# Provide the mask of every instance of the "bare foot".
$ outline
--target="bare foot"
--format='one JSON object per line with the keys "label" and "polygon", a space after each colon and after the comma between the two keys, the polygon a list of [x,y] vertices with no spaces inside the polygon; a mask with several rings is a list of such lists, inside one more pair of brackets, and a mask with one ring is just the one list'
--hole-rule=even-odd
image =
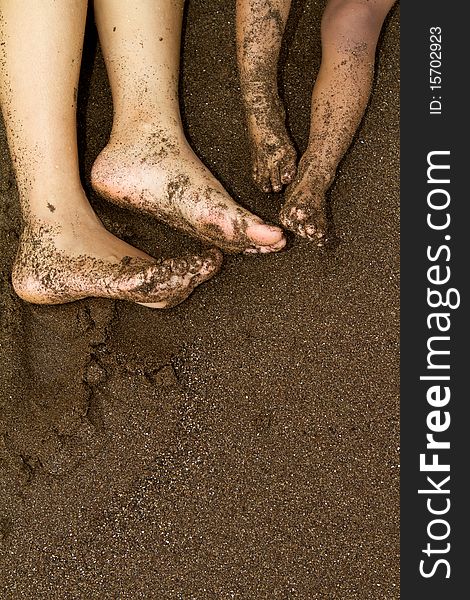
{"label": "bare foot", "polygon": [[221,185],[195,155],[177,125],[166,128],[152,127],[140,127],[111,138],[110,142],[97,158],[92,170],[92,183],[95,190],[105,198],[119,205],[145,212],[185,232],[230,252],[270,253],[281,250],[286,243],[282,230],[277,227],[267,225],[259,218],[235,203]]}
{"label": "bare foot", "polygon": [[268,93],[259,86],[251,84],[250,91],[244,91],[243,97],[248,123],[248,131],[252,150],[253,170],[253,177],[255,182],[263,192],[280,192],[283,186],[292,182],[296,172],[296,153],[285,127],[285,109],[276,91]]}
{"label": "bare foot", "polygon": [[12,280],[15,291],[24,300],[38,304],[61,304],[89,297],[99,297],[137,302],[153,308],[165,308],[174,306],[184,300],[196,286],[208,279],[220,269],[222,258],[221,253],[215,249],[207,250],[199,256],[187,256],[173,259],[159,260],[153,258],[112,235],[98,222],[68,226],[40,221],[32,222],[25,227],[21,237],[19,249],[13,268]]}
{"label": "bare foot", "polygon": [[280,220],[286,228],[303,237],[315,242],[319,246],[323,246],[327,240],[328,225],[325,208],[325,195],[334,177],[320,177],[315,170],[315,162],[305,153],[300,162],[298,173],[294,182],[286,189],[286,200],[280,214]]}

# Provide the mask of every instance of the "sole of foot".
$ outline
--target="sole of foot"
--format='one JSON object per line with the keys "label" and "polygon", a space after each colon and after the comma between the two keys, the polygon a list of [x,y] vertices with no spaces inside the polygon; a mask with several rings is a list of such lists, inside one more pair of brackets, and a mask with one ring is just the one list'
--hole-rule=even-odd
{"label": "sole of foot", "polygon": [[92,170],[92,184],[95,191],[104,198],[120,206],[148,214],[202,241],[212,244],[229,253],[241,252],[263,254],[280,251],[287,244],[281,228],[264,223],[260,218],[235,203],[222,186],[196,156],[184,138],[163,129],[155,129],[152,134],[147,133],[131,143],[113,139],[97,158]]}

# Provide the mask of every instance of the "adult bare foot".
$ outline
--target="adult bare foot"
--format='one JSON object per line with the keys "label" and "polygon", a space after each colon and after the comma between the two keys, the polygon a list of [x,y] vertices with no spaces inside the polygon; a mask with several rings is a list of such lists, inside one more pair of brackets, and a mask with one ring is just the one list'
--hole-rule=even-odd
{"label": "adult bare foot", "polygon": [[89,297],[99,297],[132,301],[154,308],[165,308],[174,306],[184,300],[196,286],[208,279],[220,269],[222,258],[221,252],[215,249],[208,250],[198,256],[188,256],[172,259],[155,259],[112,235],[99,223],[77,223],[71,225],[35,220],[27,225],[22,234],[19,248],[13,269],[12,280],[15,291],[24,300],[38,304],[61,304]]}
{"label": "adult bare foot", "polygon": [[285,109],[276,91],[267,92],[265,88],[251,83],[250,90],[244,89],[243,98],[247,118],[248,130],[252,155],[253,173],[253,179],[260,189],[265,192],[280,192],[283,186],[292,182],[296,173],[296,152],[285,127]]}
{"label": "adult bare foot", "polygon": [[230,252],[267,253],[281,250],[286,242],[281,229],[264,223],[261,219],[235,203],[222,186],[202,163],[192,150],[181,131],[178,123],[171,126],[137,125],[131,130],[121,131],[112,135],[109,143],[97,158],[92,170],[92,184],[95,190],[105,198],[119,205],[145,212],[185,232]]}
{"label": "adult bare foot", "polygon": [[322,246],[326,243],[328,226],[325,207],[325,195],[333,180],[333,176],[320,176],[315,167],[315,162],[305,153],[300,162],[298,173],[294,181],[286,190],[286,200],[280,214],[280,220],[285,227],[295,233],[316,243],[317,246]]}

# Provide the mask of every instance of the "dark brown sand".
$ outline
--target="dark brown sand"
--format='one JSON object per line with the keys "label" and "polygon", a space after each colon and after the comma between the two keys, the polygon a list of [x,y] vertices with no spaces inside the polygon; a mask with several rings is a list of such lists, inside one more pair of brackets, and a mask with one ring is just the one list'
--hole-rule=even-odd
{"label": "dark brown sand", "polygon": [[[227,257],[224,271],[177,308],[163,313],[127,303],[93,300],[56,307],[34,307],[16,299],[8,280],[20,228],[17,199],[2,132],[0,160],[1,291],[0,518],[0,598],[5,599],[247,599],[395,600],[399,598],[398,380],[399,224],[398,162],[399,8],[394,7],[380,42],[377,79],[368,113],[330,193],[338,243],[323,251],[308,243],[292,239],[287,251],[272,257]],[[280,196],[262,197],[250,180],[250,163],[235,64],[233,3],[222,0],[193,0],[187,8],[181,91],[187,130],[194,148],[240,202],[272,221],[280,208]],[[292,131],[300,150],[306,146],[311,85],[319,64],[319,23],[324,0],[295,2],[283,51],[281,79]],[[101,55],[94,56],[94,30],[89,30],[80,96],[79,131],[84,180],[89,181],[90,165],[106,141],[111,121],[111,102]],[[159,247],[168,255],[198,249],[198,244],[151,220],[105,204],[91,194],[93,205],[113,232],[152,253]]]}

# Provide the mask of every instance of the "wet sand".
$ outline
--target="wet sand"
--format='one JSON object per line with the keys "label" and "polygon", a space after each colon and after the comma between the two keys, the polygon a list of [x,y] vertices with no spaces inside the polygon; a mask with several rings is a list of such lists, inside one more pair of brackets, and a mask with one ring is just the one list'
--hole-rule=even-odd
{"label": "wet sand", "polygon": [[[1,327],[0,332],[0,597],[7,599],[212,599],[395,600],[399,598],[399,399],[398,353],[399,319],[399,6],[393,8],[380,41],[377,76],[370,107],[330,193],[337,243],[325,250],[291,237],[286,251],[274,256],[226,257],[224,270],[174,310],[154,311],[124,302],[89,300],[53,307],[26,305],[15,296],[8,281],[20,229],[18,204],[2,128],[0,158]],[[200,0],[187,6],[180,93],[188,135],[197,153],[242,204],[274,222],[282,202],[280,195],[263,196],[250,180],[249,152],[235,62],[233,6],[222,0]],[[152,220],[106,204],[91,192],[88,182],[92,162],[107,140],[112,112],[110,93],[94,30],[88,29],[79,101],[79,136],[83,175],[94,207],[112,232],[151,253],[177,254],[199,249],[198,243]],[[301,0],[294,4],[283,49],[280,78],[293,135],[300,151],[306,145],[311,86],[320,63],[319,24],[324,1]]]}

